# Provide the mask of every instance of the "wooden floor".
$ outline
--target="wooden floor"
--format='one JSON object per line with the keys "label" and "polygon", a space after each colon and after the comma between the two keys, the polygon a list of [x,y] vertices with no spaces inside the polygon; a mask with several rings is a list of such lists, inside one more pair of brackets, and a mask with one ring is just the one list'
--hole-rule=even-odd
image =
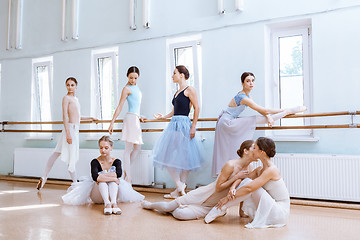
{"label": "wooden floor", "polygon": [[[308,240],[331,239],[360,239],[360,210],[355,210],[292,205],[289,221],[287,226],[275,229],[247,229],[243,227],[250,219],[240,219],[237,213],[239,208],[233,207],[225,217],[220,218],[209,224],[205,224],[203,220],[183,221],[178,221],[170,215],[164,215],[153,211],[143,210],[138,203],[119,204],[123,211],[122,215],[118,216],[114,215],[106,216],[102,214],[103,205],[71,206],[62,204],[61,196],[66,192],[66,186],[48,184],[40,193],[35,188],[36,184],[32,183],[0,180],[0,239],[34,239],[38,240],[49,239],[165,239],[175,240],[196,239],[202,240],[215,239],[262,239],[304,239]],[[143,192],[148,201],[163,201],[162,194]]]}

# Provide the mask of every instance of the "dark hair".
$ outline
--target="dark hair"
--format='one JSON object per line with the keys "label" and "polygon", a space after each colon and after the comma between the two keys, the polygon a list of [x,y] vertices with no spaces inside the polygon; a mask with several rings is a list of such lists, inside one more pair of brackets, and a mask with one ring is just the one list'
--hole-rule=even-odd
{"label": "dark hair", "polygon": [[252,140],[247,140],[243,142],[240,147],[237,151],[237,154],[241,157],[242,157],[245,149],[248,150],[249,150],[252,145],[255,142]]}
{"label": "dark hair", "polygon": [[273,140],[269,138],[263,137],[259,137],[256,141],[256,143],[260,150],[264,151],[267,155],[269,157],[274,157],[276,153],[275,144]]}
{"label": "dark hair", "polygon": [[183,65],[179,65],[177,66],[176,67],[176,68],[181,75],[181,73],[184,74],[186,81],[190,76],[188,69]]}
{"label": "dark hair", "polygon": [[133,73],[137,73],[138,75],[139,76],[140,76],[140,72],[138,68],[139,67],[133,66],[132,66],[128,69],[127,74],[128,77],[129,75],[129,74]]}
{"label": "dark hair", "polygon": [[244,82],[246,78],[246,77],[251,76],[253,76],[255,78],[254,74],[250,72],[244,72],[241,76],[241,83],[245,83]]}
{"label": "dark hair", "polygon": [[107,142],[112,146],[113,146],[113,142],[111,138],[109,137],[111,136],[105,136],[107,135],[103,136],[99,139],[98,143],[100,146],[100,142],[104,141]]}
{"label": "dark hair", "polygon": [[68,77],[65,82],[66,85],[69,80],[74,81],[77,86],[78,84],[78,83],[75,77]]}

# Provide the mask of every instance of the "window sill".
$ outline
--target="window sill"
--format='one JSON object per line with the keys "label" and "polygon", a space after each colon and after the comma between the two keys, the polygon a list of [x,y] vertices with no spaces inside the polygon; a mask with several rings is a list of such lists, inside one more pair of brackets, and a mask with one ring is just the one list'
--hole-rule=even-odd
{"label": "window sill", "polygon": [[[99,135],[101,134],[97,135],[90,135],[85,138],[86,141],[97,141],[103,136],[105,135],[103,134]],[[118,137],[112,137],[110,138],[114,141],[118,141],[121,139]]]}
{"label": "window sill", "polygon": [[25,140],[37,140],[48,141],[52,141],[54,139],[52,134],[48,135],[31,135],[25,138]]}
{"label": "window sill", "polygon": [[319,140],[319,138],[311,136],[269,136],[270,138],[276,142],[318,142]]}

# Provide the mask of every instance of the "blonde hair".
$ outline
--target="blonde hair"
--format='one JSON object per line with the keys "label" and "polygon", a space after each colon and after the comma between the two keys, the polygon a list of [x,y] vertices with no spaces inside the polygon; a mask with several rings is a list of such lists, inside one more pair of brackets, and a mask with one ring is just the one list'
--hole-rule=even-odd
{"label": "blonde hair", "polygon": [[112,147],[113,145],[113,140],[109,137],[111,136],[105,136],[107,135],[103,136],[99,139],[98,143],[100,146],[100,142],[104,141],[108,142]]}

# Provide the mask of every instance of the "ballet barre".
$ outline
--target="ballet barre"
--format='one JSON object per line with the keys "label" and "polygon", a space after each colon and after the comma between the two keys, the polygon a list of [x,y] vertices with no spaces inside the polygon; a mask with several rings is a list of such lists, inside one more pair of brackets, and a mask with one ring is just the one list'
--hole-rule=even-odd
{"label": "ballet barre", "polygon": [[[342,116],[347,115],[351,116],[351,120],[349,124],[325,125],[318,125],[296,126],[287,126],[259,127],[261,126],[256,127],[256,130],[273,130],[296,129],[323,129],[356,128],[360,128],[360,124],[354,123],[354,115],[360,115],[360,111],[342,111],[340,112],[319,113],[309,114],[294,114],[283,117],[286,118],[304,118],[319,117],[338,116]],[[49,124],[54,125],[63,124],[63,121],[40,121],[28,122],[4,121],[1,122],[2,126],[1,132],[13,132],[24,133],[28,132],[37,133],[59,133],[63,130],[50,130],[28,129],[6,129],[6,126],[15,125],[45,125]],[[82,129],[78,131],[81,133],[105,133],[109,131],[105,129]],[[90,120],[80,121],[80,124],[93,124],[110,123],[112,120],[100,120],[92,121]],[[143,123],[151,123],[170,122],[171,119],[146,119]],[[199,118],[197,122],[216,122],[218,118]],[[148,129],[142,129],[142,132],[162,132],[163,128],[150,128]],[[215,131],[215,128],[209,128],[201,127],[196,129],[198,131]],[[115,121],[115,123],[121,123],[124,121],[120,119]],[[114,132],[121,132],[121,129],[114,129]]]}

